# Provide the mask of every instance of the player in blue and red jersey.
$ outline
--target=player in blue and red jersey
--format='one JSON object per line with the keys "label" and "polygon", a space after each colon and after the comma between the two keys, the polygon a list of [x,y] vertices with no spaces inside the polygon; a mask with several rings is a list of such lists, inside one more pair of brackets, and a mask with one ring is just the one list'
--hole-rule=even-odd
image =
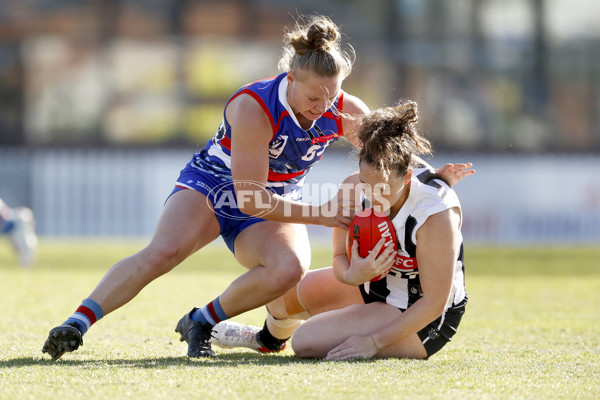
{"label": "player in blue and red jersey", "polygon": [[[248,271],[235,280],[223,293],[203,307],[194,308],[179,321],[176,330],[188,344],[188,357],[215,356],[210,344],[211,330],[216,323],[266,304],[280,296],[297,283],[310,267],[310,249],[305,223],[344,228],[350,223],[352,216],[339,207],[337,214],[321,213],[320,209],[332,209],[328,204],[319,207],[299,202],[304,177],[330,144],[342,135],[357,146],[355,116],[367,113],[369,109],[361,100],[342,91],[341,84],[351,71],[353,59],[341,48],[339,28],[327,17],[315,16],[306,24],[287,34],[285,54],[279,65],[285,72],[278,76],[247,85],[234,94],[226,105],[223,120],[216,135],[183,169],[172,193],[167,200],[152,240],[147,247],[113,266],[90,295],[66,322],[51,330],[42,350],[56,359],[66,352],[76,350],[82,343],[82,336],[96,321],[130,301],[150,282],[171,270],[192,254],[221,235],[236,258]],[[277,350],[285,342],[266,335],[263,339],[267,349]]]}

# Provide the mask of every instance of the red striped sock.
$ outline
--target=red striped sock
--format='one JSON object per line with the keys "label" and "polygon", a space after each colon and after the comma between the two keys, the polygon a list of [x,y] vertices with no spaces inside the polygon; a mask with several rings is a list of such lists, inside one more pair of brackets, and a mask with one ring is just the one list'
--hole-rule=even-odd
{"label": "red striped sock", "polygon": [[192,320],[206,324],[207,323],[213,326],[224,320],[231,318],[226,315],[222,308],[218,297],[217,298],[203,307],[195,310],[191,315]]}

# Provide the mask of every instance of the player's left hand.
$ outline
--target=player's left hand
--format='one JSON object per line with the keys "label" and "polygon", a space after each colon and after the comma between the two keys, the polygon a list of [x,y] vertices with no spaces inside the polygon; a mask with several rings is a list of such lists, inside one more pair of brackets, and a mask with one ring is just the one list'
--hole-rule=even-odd
{"label": "player's left hand", "polygon": [[443,178],[451,187],[455,185],[464,178],[471,175],[475,173],[475,169],[471,169],[473,165],[472,163],[464,163],[454,164],[448,163],[441,167],[440,169],[436,170],[436,174]]}
{"label": "player's left hand", "polygon": [[348,360],[360,358],[366,359],[371,358],[378,352],[378,350],[373,339],[369,336],[351,336],[341,344],[329,351],[325,359],[328,360]]}

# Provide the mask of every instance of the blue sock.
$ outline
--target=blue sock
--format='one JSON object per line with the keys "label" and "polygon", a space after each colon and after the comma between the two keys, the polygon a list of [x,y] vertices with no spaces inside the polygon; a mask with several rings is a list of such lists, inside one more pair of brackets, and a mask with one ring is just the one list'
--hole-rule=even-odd
{"label": "blue sock", "polygon": [[209,303],[205,306],[201,308],[196,309],[190,316],[193,321],[200,322],[205,324],[207,323],[213,326],[224,320],[231,318],[226,315],[222,308],[220,304],[218,296],[216,299]]}
{"label": "blue sock", "polygon": [[82,303],[77,309],[75,313],[66,320],[65,323],[76,324],[81,332],[82,335],[85,334],[90,327],[104,316],[103,311],[101,307],[98,303],[91,299],[87,298]]}
{"label": "blue sock", "polygon": [[14,222],[10,220],[4,220],[0,219],[0,232],[4,234],[9,233],[14,227]]}
{"label": "blue sock", "polygon": [[12,209],[5,204],[0,197],[0,233],[5,234],[9,233],[14,227],[14,222],[12,219]]}

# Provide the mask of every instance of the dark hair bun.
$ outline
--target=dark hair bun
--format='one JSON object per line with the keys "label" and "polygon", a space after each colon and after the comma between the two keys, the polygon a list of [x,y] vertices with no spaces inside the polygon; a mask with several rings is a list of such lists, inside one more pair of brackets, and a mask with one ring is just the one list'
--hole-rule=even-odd
{"label": "dark hair bun", "polygon": [[409,100],[403,100],[397,106],[378,109],[362,117],[358,136],[362,143],[359,155],[360,160],[367,162],[383,172],[386,177],[393,171],[403,176],[409,168],[412,155],[425,154],[430,154],[432,149],[428,140],[422,137],[417,130],[418,114],[417,102]]}

